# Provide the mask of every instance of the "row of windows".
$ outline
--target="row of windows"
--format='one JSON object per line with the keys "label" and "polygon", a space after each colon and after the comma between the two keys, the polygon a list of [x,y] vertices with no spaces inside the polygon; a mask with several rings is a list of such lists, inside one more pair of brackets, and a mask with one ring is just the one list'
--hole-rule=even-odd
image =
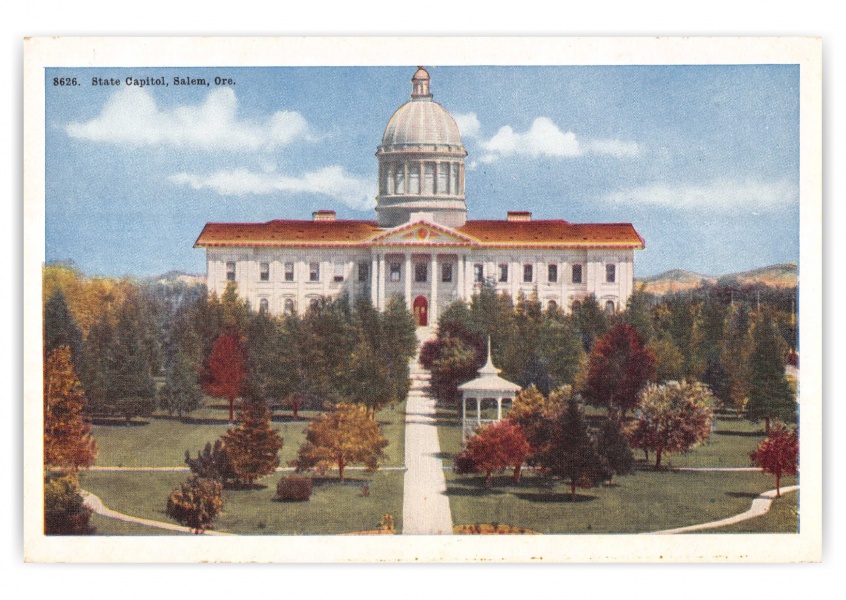
{"label": "row of windows", "polygon": [[[313,282],[320,282],[320,262],[310,262],[308,268],[308,281]],[[343,282],[345,277],[345,262],[337,262],[334,264],[333,281],[338,282]],[[358,264],[358,281],[363,282],[367,281],[369,277],[370,265],[366,262],[362,262]],[[259,265],[259,281],[270,281],[270,263],[262,261]],[[295,281],[294,262],[286,262],[284,265],[284,281],[289,282]],[[236,281],[236,262],[230,261],[226,263],[226,281]]]}
{"label": "row of windows", "polygon": [[[414,271],[416,283],[426,282],[428,277],[428,263],[415,263]],[[398,283],[401,279],[402,262],[389,262],[389,281]],[[453,282],[453,263],[441,263],[441,282]],[[581,264],[573,264],[571,268],[571,281],[574,285],[583,283],[583,270]],[[367,282],[370,275],[370,263],[361,261],[358,265],[358,282]],[[320,282],[320,262],[309,262],[309,282]],[[334,265],[333,282],[344,282],[345,263],[337,261]],[[523,266],[523,283],[530,283],[534,282],[534,265],[526,262]],[[284,267],[284,282],[295,282],[294,262],[285,262]],[[509,263],[499,263],[498,268],[498,282],[509,282]],[[547,264],[547,282],[552,283],[558,282],[558,264]],[[616,282],[616,264],[605,264],[605,282],[610,283]],[[261,262],[259,270],[260,281],[270,281],[270,262]],[[474,283],[484,282],[484,263],[474,263]],[[236,262],[226,262],[226,280],[236,281]]]}
{"label": "row of windows", "polygon": [[[296,310],[296,305],[294,299],[288,298],[284,302],[284,314],[289,315],[295,314]],[[605,304],[605,312],[609,315],[614,315],[616,307],[614,301],[608,300]],[[265,298],[261,298],[259,304],[259,308],[260,312],[267,313],[269,310],[269,301]],[[554,299],[547,302],[547,309],[551,311],[557,310],[558,304]],[[582,306],[580,301],[574,301],[572,307],[572,313],[578,313]],[[317,299],[313,299],[312,304],[316,303]]]}
{"label": "row of windows", "polygon": [[[571,268],[571,281],[574,285],[583,283],[583,270],[581,264],[574,264]],[[523,264],[523,275],[522,279],[524,283],[532,283],[534,280],[534,265],[530,263]],[[509,263],[500,263],[498,266],[498,282],[509,282]],[[558,264],[547,264],[547,281],[550,283],[558,283]],[[474,282],[479,283],[484,281],[484,263],[474,263]],[[613,284],[616,280],[616,264],[606,264],[606,276],[605,281]]]}

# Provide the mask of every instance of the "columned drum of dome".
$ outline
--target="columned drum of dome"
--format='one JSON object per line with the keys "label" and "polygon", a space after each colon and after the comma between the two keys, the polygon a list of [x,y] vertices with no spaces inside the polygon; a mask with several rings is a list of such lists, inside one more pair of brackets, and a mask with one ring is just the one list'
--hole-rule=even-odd
{"label": "columned drum of dome", "polygon": [[382,227],[394,227],[409,221],[413,212],[431,212],[435,222],[450,227],[461,227],[466,221],[467,211],[464,188],[464,160],[467,155],[456,122],[441,105],[433,101],[429,86],[429,73],[420,66],[412,79],[412,92],[410,100],[398,109],[388,122],[381,143],[376,152],[379,164],[379,192],[377,198],[378,225]]}

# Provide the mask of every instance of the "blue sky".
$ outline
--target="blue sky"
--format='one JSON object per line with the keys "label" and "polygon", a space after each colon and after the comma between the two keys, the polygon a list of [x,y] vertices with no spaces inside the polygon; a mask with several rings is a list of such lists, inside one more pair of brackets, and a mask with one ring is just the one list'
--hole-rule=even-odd
{"label": "blue sky", "polygon": [[[573,222],[632,222],[648,244],[635,258],[635,275],[641,277],[676,268],[716,275],[799,259],[799,68],[790,64],[745,66],[487,67],[429,67],[433,97],[456,117],[468,152],[466,182],[469,218],[504,218],[507,209],[531,210],[536,218],[563,218]],[[263,221],[279,218],[308,218],[316,208],[336,209],[339,218],[375,219],[376,149],[388,119],[409,97],[414,67],[328,68],[47,69],[46,76],[46,260],[72,260],[87,274],[152,276],[172,269],[204,273],[204,251],[191,248],[206,221]],[[164,77],[169,86],[126,86],[125,78]],[[211,86],[174,86],[174,77],[207,78]],[[53,77],[78,77],[78,87],[52,86]],[[120,79],[121,86],[91,86],[92,77]],[[214,85],[215,76],[234,79],[234,85]]]}

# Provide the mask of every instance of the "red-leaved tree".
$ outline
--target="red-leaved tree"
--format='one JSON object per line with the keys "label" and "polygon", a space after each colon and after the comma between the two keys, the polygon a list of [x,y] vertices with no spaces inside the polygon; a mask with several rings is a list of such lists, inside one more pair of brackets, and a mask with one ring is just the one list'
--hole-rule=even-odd
{"label": "red-leaved tree", "polygon": [[625,417],[628,411],[632,410],[638,405],[638,395],[642,388],[655,376],[655,360],[652,351],[644,345],[635,328],[628,324],[620,323],[596,341],[589,358],[588,371],[584,392],[585,397],[591,405],[606,407],[613,413],[620,413]]}
{"label": "red-leaved tree", "polygon": [[781,423],[770,429],[769,436],[759,444],[756,450],[749,454],[753,465],[761,468],[763,473],[775,475],[777,492],[776,497],[780,497],[780,480],[783,475],[796,475],[798,468],[799,442],[797,427],[789,428]]}
{"label": "red-leaved tree", "polygon": [[505,420],[482,427],[467,443],[466,452],[471,459],[476,471],[486,473],[485,483],[488,488],[491,484],[493,471],[500,471],[510,467],[513,468],[513,479],[516,484],[520,481],[521,468],[530,448],[529,444],[520,426],[508,420]]}
{"label": "red-leaved tree", "polygon": [[229,403],[229,421],[234,422],[234,401],[241,393],[246,373],[246,362],[244,345],[240,335],[231,331],[217,338],[205,366],[202,384],[203,391],[207,394],[215,397],[228,399]]}

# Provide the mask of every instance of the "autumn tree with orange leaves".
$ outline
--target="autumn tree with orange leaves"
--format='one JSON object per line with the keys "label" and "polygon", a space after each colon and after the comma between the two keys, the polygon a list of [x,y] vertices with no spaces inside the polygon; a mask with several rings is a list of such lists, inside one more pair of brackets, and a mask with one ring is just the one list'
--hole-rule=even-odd
{"label": "autumn tree with orange leaves", "polygon": [[217,338],[205,366],[202,383],[202,388],[205,393],[211,396],[228,399],[229,403],[229,419],[230,423],[234,421],[234,401],[241,393],[243,384],[246,374],[246,359],[244,346],[240,335],[233,330]]}
{"label": "autumn tree with orange leaves", "polygon": [[306,442],[300,446],[297,458],[289,463],[299,472],[313,469],[321,476],[332,466],[337,466],[341,481],[345,478],[344,470],[346,466],[357,463],[364,464],[368,472],[378,469],[380,459],[384,457],[383,450],[388,444],[377,421],[370,419],[366,406],[347,404],[339,404],[331,411],[321,415],[311,423],[306,431]]}
{"label": "autumn tree with orange leaves", "polygon": [[780,497],[780,485],[781,477],[785,475],[795,475],[798,470],[799,442],[797,427],[789,428],[783,424],[778,424],[771,428],[769,435],[758,445],[757,449],[750,454],[750,458],[754,466],[761,468],[763,473],[775,475],[776,479],[776,497]]}
{"label": "autumn tree with orange leaves", "polygon": [[64,469],[73,471],[91,466],[96,458],[97,450],[96,444],[90,432],[90,424],[82,417],[86,399],[72,362],[70,347],[60,346],[48,355],[44,369],[44,467]]}
{"label": "autumn tree with orange leaves", "polygon": [[529,444],[520,426],[508,420],[503,421],[481,427],[476,434],[468,440],[465,451],[471,459],[476,471],[485,473],[485,486],[491,487],[492,471],[501,471],[507,468],[513,468],[513,483],[519,483],[522,465],[530,449]]}

